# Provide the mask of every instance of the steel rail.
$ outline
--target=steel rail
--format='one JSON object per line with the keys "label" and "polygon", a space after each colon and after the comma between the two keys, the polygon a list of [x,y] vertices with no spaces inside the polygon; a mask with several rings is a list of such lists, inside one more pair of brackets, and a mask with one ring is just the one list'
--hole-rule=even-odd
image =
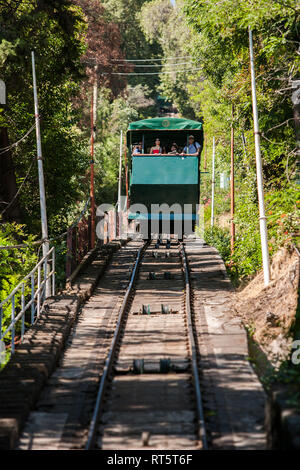
{"label": "steel rail", "polygon": [[90,423],[87,441],[85,448],[85,450],[89,450],[93,448],[95,440],[101,407],[106,385],[113,362],[115,351],[120,335],[121,329],[129,297],[133,287],[142,252],[147,245],[147,241],[138,251],[130,282],[127,289],[119,312],[116,326],[109,351],[108,355],[105,362],[103,371],[98,388],[97,396],[92,418]]}
{"label": "steel rail", "polygon": [[202,397],[200,385],[200,381],[198,369],[197,358],[197,352],[194,334],[191,310],[190,280],[189,277],[188,265],[184,247],[182,243],[181,250],[183,263],[185,274],[185,305],[187,318],[189,345],[191,357],[191,362],[194,385],[196,397],[196,401],[198,420],[198,428],[199,436],[202,442],[203,449],[206,450],[208,449],[207,438],[204,416],[202,401]]}

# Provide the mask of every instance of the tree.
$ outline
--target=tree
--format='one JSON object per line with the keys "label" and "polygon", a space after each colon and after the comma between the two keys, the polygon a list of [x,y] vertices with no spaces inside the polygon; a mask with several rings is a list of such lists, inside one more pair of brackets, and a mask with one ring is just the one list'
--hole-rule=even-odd
{"label": "tree", "polygon": [[[124,53],[121,48],[122,40],[121,33],[117,24],[110,19],[104,6],[97,0],[74,0],[74,3],[78,5],[84,13],[86,25],[85,39],[86,47],[86,53],[81,57],[81,61],[84,65],[86,69],[86,75],[88,78],[88,83],[93,83],[95,79],[103,86],[110,88],[113,96],[117,96],[126,86],[126,80],[121,76],[111,74],[117,71],[116,61],[124,59]],[[130,66],[126,66],[122,71],[126,72],[131,70]]]}
{"label": "tree", "polygon": [[[189,82],[187,86],[192,100],[197,103],[204,116],[206,140],[211,140],[212,135],[216,135],[218,142],[217,152],[219,169],[227,168],[230,153],[229,144],[229,130],[231,123],[231,106],[235,105],[234,125],[236,134],[236,211],[237,237],[235,259],[242,274],[251,274],[260,267],[260,255],[254,148],[249,60],[248,25],[253,29],[254,39],[257,82],[257,92],[262,140],[263,168],[271,249],[288,242],[295,230],[297,189],[293,181],[296,169],[296,155],[291,96],[291,83],[299,77],[299,5],[293,0],[282,1],[258,0],[255,4],[255,9],[251,0],[233,1],[225,0],[221,2],[213,0],[201,2],[193,0],[185,0],[185,9],[186,17],[193,31],[192,55],[201,65],[202,86]],[[241,137],[245,137],[246,144],[244,149]]]}
{"label": "tree", "polygon": [[178,109],[182,116],[193,119],[195,118],[195,112],[193,104],[189,98],[186,83],[190,78],[192,74],[191,70],[196,67],[190,60],[183,58],[188,55],[187,48],[191,41],[191,36],[186,19],[182,11],[182,2],[178,0],[173,7],[169,0],[152,0],[145,3],[139,16],[143,30],[147,38],[150,43],[159,42],[165,59],[162,64],[159,89],[163,95],[169,99]]}
{"label": "tree", "polygon": [[[14,142],[20,139],[34,123],[31,59],[30,51],[35,49],[40,107],[46,187],[50,228],[56,216],[60,211],[64,212],[79,193],[72,176],[84,171],[83,149],[77,132],[74,127],[74,113],[70,100],[78,90],[79,85],[84,75],[80,62],[80,58],[86,48],[81,36],[85,27],[81,10],[68,0],[32,1],[11,1],[7,0],[1,3],[0,11],[1,15],[0,30],[1,43],[0,54],[1,61],[0,70],[7,87],[7,106],[2,119],[7,125],[10,142]],[[31,172],[20,193],[20,200],[23,211],[23,222],[30,222],[32,232],[40,232],[39,214],[39,197],[36,165],[33,165]],[[36,156],[34,132],[32,132],[26,141],[14,150],[13,159],[18,187]],[[6,155],[1,154],[0,159],[5,159]],[[71,178],[70,185],[65,183]]]}
{"label": "tree", "polygon": [[[143,5],[147,4],[150,0],[103,0],[103,4],[105,8],[106,14],[110,20],[115,22],[118,26],[122,38],[121,47],[127,60],[137,60],[152,59],[162,56],[162,50],[158,41],[149,42],[140,24],[139,15]],[[134,86],[142,82],[145,86],[146,84],[152,92],[152,98],[157,94],[157,88],[159,84],[159,80],[158,76],[143,76],[127,76],[128,84]],[[140,67],[132,70],[134,72],[147,72],[152,71],[146,67]],[[123,66],[118,66],[118,72],[124,72],[123,62]],[[142,66],[144,62],[135,62]]]}

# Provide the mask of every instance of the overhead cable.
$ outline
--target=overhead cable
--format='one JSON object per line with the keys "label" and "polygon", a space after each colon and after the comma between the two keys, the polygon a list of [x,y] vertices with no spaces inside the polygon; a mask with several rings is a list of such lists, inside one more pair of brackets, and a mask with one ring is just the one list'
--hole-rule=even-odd
{"label": "overhead cable", "polygon": [[188,59],[191,59],[191,57],[189,56],[181,56],[177,57],[169,57],[161,58],[143,59],[111,59],[112,62],[155,62],[160,61],[162,62],[166,60]]}
{"label": "overhead cable", "polygon": [[[192,66],[191,62],[178,62],[180,63],[175,63],[157,64],[149,64],[151,65],[145,64],[146,65],[140,64],[132,64],[132,66],[137,67],[143,68],[150,67],[163,67],[168,66],[168,67],[172,66],[185,65],[191,64]],[[131,65],[127,64],[113,64],[113,66],[124,67],[128,67]]]}
{"label": "overhead cable", "polygon": [[27,179],[28,178],[34,163],[34,160],[33,160],[26,175],[21,184],[18,190],[11,201],[10,202],[0,214],[2,216],[13,204],[17,198],[23,187]]}
{"label": "overhead cable", "polygon": [[0,151],[0,155],[1,155],[7,152],[13,148],[18,146],[22,141],[26,139],[29,135],[35,128],[35,123],[34,123],[29,130],[25,133],[23,137],[16,142],[4,148],[1,148]]}
{"label": "overhead cable", "polygon": [[139,75],[158,75],[165,74],[184,73],[191,73],[195,71],[202,70],[202,68],[200,67],[198,68],[190,69],[178,70],[158,72],[136,72],[138,73],[130,72],[127,73],[123,72],[102,72],[99,74],[104,75],[124,75],[128,76]]}
{"label": "overhead cable", "polygon": [[[24,244],[5,246],[0,246],[0,250],[17,249],[23,248],[27,248],[32,245],[40,245],[46,240],[40,239],[42,240],[35,241],[29,244]],[[90,201],[90,197],[88,197],[88,198],[83,209],[75,221],[68,229],[71,229],[75,227],[79,222],[87,209],[88,205]],[[64,237],[68,232],[67,231],[55,237],[49,238],[49,241],[55,241],[60,239]],[[12,204],[15,198],[11,201],[11,205]],[[15,197],[17,196],[16,194]]]}

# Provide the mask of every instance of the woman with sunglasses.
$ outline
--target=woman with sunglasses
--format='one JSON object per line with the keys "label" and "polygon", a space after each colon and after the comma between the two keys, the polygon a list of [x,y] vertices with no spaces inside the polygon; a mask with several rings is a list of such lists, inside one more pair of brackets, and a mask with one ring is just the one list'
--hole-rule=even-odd
{"label": "woman with sunglasses", "polygon": [[162,149],[160,145],[160,140],[161,139],[157,138],[155,140],[155,146],[151,147],[150,152],[150,154],[162,154]]}

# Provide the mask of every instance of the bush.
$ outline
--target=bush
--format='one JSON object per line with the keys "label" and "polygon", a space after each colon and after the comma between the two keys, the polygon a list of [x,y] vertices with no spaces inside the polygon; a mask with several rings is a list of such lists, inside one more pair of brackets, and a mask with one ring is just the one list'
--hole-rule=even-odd
{"label": "bush", "polygon": [[219,252],[224,261],[226,262],[230,260],[230,236],[228,230],[219,227],[215,226],[205,230],[204,235],[205,241],[210,245],[215,247]]}
{"label": "bush", "polygon": [[[2,302],[18,284],[24,276],[28,274],[37,262],[38,256],[33,244],[35,237],[31,235],[27,235],[25,226],[14,223],[3,223],[0,227],[0,247],[21,244],[26,244],[26,247],[19,249],[7,249],[0,250],[0,302]],[[9,306],[3,309],[3,315],[2,330],[6,328],[10,322],[11,313],[11,309]],[[16,307],[20,306],[20,294],[16,296]]]}

